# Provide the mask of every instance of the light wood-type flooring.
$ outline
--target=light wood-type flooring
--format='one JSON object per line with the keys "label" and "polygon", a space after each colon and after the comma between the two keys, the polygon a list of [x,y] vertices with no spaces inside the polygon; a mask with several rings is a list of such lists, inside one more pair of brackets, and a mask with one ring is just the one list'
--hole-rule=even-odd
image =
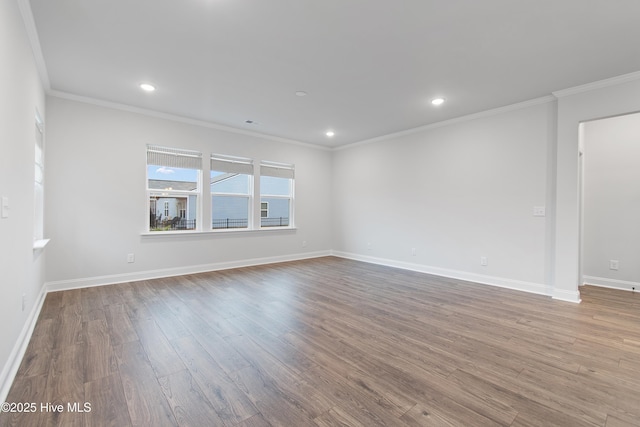
{"label": "light wood-type flooring", "polygon": [[[584,426],[640,426],[640,295],[628,292],[583,286],[581,304],[568,303],[541,296],[332,257],[52,293],[47,296],[33,335],[7,401],[13,403],[37,403],[35,413],[1,413],[0,425],[33,426],[283,426]],[[47,412],[42,405],[63,405],[63,411]]]}

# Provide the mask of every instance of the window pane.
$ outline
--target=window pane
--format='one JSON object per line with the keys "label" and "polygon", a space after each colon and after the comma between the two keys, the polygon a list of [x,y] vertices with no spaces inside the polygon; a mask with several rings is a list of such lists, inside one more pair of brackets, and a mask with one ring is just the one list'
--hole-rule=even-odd
{"label": "window pane", "polygon": [[228,172],[212,170],[210,184],[212,196],[212,229],[248,228],[249,224],[249,206],[251,182],[251,175],[233,172]]}
{"label": "window pane", "polygon": [[228,173],[217,171],[211,171],[211,193],[236,194],[249,194],[249,190],[250,176],[245,174]]}
{"label": "window pane", "polygon": [[41,167],[43,164],[43,151],[41,146],[41,142],[38,141],[35,145],[35,163],[36,165]]}
{"label": "window pane", "polygon": [[261,176],[260,181],[260,190],[261,194],[266,195],[270,195],[291,196],[291,179],[287,178],[274,177],[270,176]]}
{"label": "window pane", "polygon": [[43,232],[43,227],[44,195],[43,184],[36,182],[34,186],[35,192],[35,206],[34,236],[34,240],[42,239],[44,235]]}
{"label": "window pane", "polygon": [[[289,226],[290,224],[289,218],[290,212],[290,206],[291,200],[287,198],[271,198],[262,196],[261,199],[261,206],[264,206],[265,203],[268,204],[268,209],[261,209],[261,226],[266,227]],[[267,213],[266,217],[263,213]]]}
{"label": "window pane", "polygon": [[150,231],[192,230],[196,228],[197,212],[197,195],[179,194],[183,191],[198,193],[198,178],[199,170],[152,165],[147,165],[148,185],[150,198],[149,227]]}
{"label": "window pane", "polygon": [[162,166],[147,165],[148,181],[148,188],[151,190],[166,190],[191,191],[198,192],[198,176],[199,170],[178,168]]}
{"label": "window pane", "polygon": [[164,147],[152,145],[147,145],[147,192],[149,200],[149,231],[193,230],[197,228],[198,197],[202,189],[201,178],[202,154],[195,151]]}
{"label": "window pane", "polygon": [[248,228],[249,197],[237,196],[220,196],[212,195],[212,229],[242,228]]}
{"label": "window pane", "polygon": [[196,228],[197,195],[189,195],[173,194],[169,192],[152,192],[150,194],[150,212],[149,227],[150,231],[192,230]]}
{"label": "window pane", "polygon": [[44,173],[43,133],[43,124],[38,112],[36,110],[35,119],[35,140],[34,149],[35,147],[34,172],[34,240],[38,240],[43,238],[44,216],[44,189],[43,185]]}
{"label": "window pane", "polygon": [[43,169],[41,165],[36,164],[35,167],[35,182],[41,184],[43,183],[43,178],[44,174],[43,173]]}

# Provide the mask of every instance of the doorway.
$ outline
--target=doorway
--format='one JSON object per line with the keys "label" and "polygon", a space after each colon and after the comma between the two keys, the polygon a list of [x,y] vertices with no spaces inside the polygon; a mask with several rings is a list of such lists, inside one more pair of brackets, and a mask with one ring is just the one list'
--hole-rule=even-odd
{"label": "doorway", "polygon": [[640,158],[640,113],[634,113],[580,123],[579,135],[580,217],[580,283],[626,290],[639,290],[640,278],[640,170],[637,163]]}

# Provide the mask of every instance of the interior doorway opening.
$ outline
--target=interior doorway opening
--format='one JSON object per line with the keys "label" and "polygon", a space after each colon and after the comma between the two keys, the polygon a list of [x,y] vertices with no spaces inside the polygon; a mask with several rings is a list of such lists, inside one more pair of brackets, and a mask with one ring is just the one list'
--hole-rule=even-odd
{"label": "interior doorway opening", "polygon": [[579,283],[626,290],[640,290],[640,168],[637,163],[640,158],[640,112],[582,122],[579,126],[579,166],[580,188],[579,196],[580,216],[580,230]]}

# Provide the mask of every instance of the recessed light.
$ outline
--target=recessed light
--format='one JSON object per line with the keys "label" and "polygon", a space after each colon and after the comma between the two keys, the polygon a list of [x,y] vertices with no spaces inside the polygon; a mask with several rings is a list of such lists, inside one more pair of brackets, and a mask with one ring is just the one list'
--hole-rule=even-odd
{"label": "recessed light", "polygon": [[297,91],[295,92],[296,96],[301,97],[303,97],[307,95],[308,93],[304,91]]}
{"label": "recessed light", "polygon": [[333,137],[335,135],[334,131],[329,130],[329,131],[326,132],[326,136],[329,137]]}
{"label": "recessed light", "polygon": [[440,97],[438,98],[432,99],[431,103],[433,104],[431,105],[437,106],[442,105],[445,101],[445,99]]}
{"label": "recessed light", "polygon": [[156,90],[156,87],[153,85],[149,83],[143,83],[138,86],[141,88],[141,89],[147,92],[152,92]]}
{"label": "recessed light", "polygon": [[244,123],[248,124],[252,124],[256,123],[252,120],[248,120],[250,119],[244,121],[246,122]]}

